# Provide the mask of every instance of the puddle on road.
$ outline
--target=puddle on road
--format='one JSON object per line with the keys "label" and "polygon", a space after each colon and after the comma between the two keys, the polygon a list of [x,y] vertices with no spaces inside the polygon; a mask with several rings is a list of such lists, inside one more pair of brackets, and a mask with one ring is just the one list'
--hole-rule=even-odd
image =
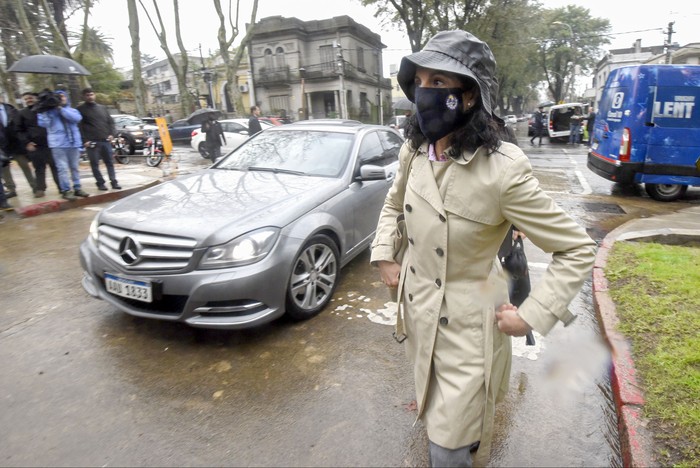
{"label": "puddle on road", "polygon": [[[393,327],[396,323],[397,309],[397,303],[389,301],[384,303],[382,308],[374,310],[367,307],[368,303],[372,302],[372,299],[363,295],[357,295],[353,293],[349,293],[345,296],[338,297],[332,299],[331,304],[332,309],[330,313],[334,316],[348,320],[359,320],[366,319],[374,323]],[[539,355],[546,349],[546,339],[536,332],[533,332],[536,343],[532,346],[525,345],[525,337],[514,337],[512,340],[512,356],[523,358],[530,360],[537,360]]]}

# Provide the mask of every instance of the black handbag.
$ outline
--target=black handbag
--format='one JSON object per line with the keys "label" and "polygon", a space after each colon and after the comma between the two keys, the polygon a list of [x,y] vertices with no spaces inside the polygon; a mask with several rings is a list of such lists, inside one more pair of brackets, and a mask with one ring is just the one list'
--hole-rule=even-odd
{"label": "black handbag", "polygon": [[[527,258],[524,251],[523,239],[519,236],[513,243],[510,253],[503,259],[503,267],[511,276],[512,280],[510,294],[510,300],[512,304],[518,307],[525,301],[531,290],[531,286]],[[531,331],[526,336],[526,345],[531,346],[535,344],[535,340]]]}
{"label": "black handbag", "polygon": [[527,275],[528,271],[528,265],[527,258],[524,251],[523,239],[519,236],[513,243],[510,253],[505,258],[503,262],[504,267],[511,275],[515,279]]}

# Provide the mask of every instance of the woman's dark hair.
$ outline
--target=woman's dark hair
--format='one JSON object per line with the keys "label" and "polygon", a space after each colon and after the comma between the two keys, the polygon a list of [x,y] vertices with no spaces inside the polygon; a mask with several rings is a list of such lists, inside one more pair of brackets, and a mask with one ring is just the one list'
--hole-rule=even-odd
{"label": "woman's dark hair", "polygon": [[[502,131],[496,119],[486,112],[481,105],[481,99],[478,99],[475,105],[468,111],[465,123],[453,133],[450,155],[453,158],[459,158],[464,151],[474,151],[481,146],[485,146],[489,153],[498,149],[502,140]],[[417,148],[427,140],[419,128],[417,113],[409,118],[404,131],[406,137],[414,148]],[[474,90],[479,91],[478,85],[472,80],[462,75],[456,75],[460,80],[464,91]]]}

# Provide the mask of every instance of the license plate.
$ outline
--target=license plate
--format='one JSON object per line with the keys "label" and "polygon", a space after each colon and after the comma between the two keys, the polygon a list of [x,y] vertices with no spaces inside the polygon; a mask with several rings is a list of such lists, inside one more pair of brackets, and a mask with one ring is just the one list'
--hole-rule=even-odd
{"label": "license plate", "polygon": [[121,277],[116,275],[105,273],[105,282],[106,290],[111,293],[119,296],[148,303],[152,302],[152,287],[150,282]]}
{"label": "license plate", "polygon": [[598,142],[593,142],[591,146],[591,147],[593,150],[597,150],[598,146]]}

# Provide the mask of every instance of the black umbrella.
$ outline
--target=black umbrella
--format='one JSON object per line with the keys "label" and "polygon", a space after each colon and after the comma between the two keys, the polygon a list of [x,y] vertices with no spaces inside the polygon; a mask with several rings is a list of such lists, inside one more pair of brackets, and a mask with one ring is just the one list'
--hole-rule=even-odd
{"label": "black umbrella", "polygon": [[193,125],[202,124],[211,118],[215,120],[221,117],[222,113],[221,111],[216,109],[210,108],[202,108],[196,110],[191,114],[187,118],[187,122]]}
{"label": "black umbrella", "polygon": [[415,104],[408,99],[406,98],[402,98],[395,102],[392,106],[393,110],[404,110],[411,111],[411,112],[415,111]]}
{"label": "black umbrella", "polygon": [[52,55],[33,55],[21,58],[8,69],[9,72],[20,73],[49,74],[76,75],[91,75],[91,73],[83,66],[70,58]]}

